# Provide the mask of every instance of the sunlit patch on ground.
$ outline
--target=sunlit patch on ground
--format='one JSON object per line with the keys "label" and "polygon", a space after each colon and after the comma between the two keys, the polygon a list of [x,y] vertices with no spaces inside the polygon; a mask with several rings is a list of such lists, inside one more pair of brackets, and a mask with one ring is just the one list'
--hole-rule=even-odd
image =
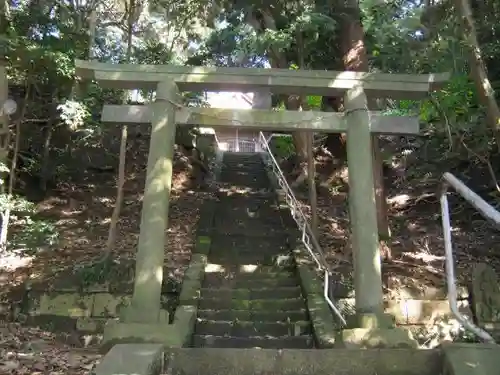
{"label": "sunlit patch on ground", "polygon": [[241,265],[240,268],[240,272],[245,273],[255,273],[259,266],[257,265],[252,264],[248,264],[246,265]]}
{"label": "sunlit patch on ground", "polygon": [[0,255],[0,271],[14,271],[20,268],[27,267],[31,266],[33,260],[33,256],[26,256],[19,252],[20,253],[12,253],[4,254]]}

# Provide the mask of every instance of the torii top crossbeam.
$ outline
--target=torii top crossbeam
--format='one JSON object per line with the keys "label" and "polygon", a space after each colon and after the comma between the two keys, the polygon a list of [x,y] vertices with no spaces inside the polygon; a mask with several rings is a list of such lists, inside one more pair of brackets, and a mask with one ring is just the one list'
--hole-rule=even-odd
{"label": "torii top crossbeam", "polygon": [[440,88],[450,77],[450,73],[412,75],[406,74],[396,74],[328,71],[248,68],[191,67],[168,65],[148,65],[103,63],[80,60],[76,60],[76,75],[84,79],[94,79],[106,88],[133,89],[156,89],[157,83],[170,78],[175,81],[181,91],[239,91],[248,92],[262,89],[266,89],[273,93],[284,94],[295,94],[341,96],[348,90],[361,84],[368,95],[378,97],[390,97],[396,99],[420,99],[425,97],[429,92]]}

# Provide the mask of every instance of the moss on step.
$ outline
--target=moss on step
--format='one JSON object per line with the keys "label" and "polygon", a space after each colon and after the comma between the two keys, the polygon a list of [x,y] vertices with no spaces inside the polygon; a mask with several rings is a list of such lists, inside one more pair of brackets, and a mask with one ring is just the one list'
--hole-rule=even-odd
{"label": "moss on step", "polygon": [[290,286],[292,287],[287,287],[253,288],[213,288],[203,289],[202,292],[204,298],[227,299],[275,299],[282,298],[286,299],[291,298],[297,298],[301,297],[301,291],[299,286]]}
{"label": "moss on step", "polygon": [[196,334],[202,335],[225,336],[244,337],[263,336],[278,337],[311,335],[311,327],[310,322],[306,321],[288,322],[263,322],[241,321],[214,321],[207,320],[196,323]]}
{"label": "moss on step", "polygon": [[239,310],[209,310],[211,309],[198,310],[198,317],[201,319],[225,321],[241,321],[264,322],[294,322],[308,319],[308,313],[304,308],[291,311],[261,311]]}
{"label": "moss on step", "polygon": [[260,278],[256,277],[252,278],[238,278],[238,276],[234,279],[229,278],[224,274],[206,273],[203,283],[203,288],[222,288],[230,286],[235,288],[258,289],[278,287],[292,287],[297,285],[297,280],[294,278],[283,277],[273,278],[265,278],[264,276]]}
{"label": "moss on step", "polygon": [[196,347],[232,348],[251,348],[274,349],[280,349],[284,348],[291,349],[308,349],[313,347],[313,341],[310,336],[266,337],[233,337],[211,336],[195,335],[193,339],[193,345]]}
{"label": "moss on step", "polygon": [[304,306],[304,300],[301,298],[296,298],[273,300],[265,299],[261,300],[255,299],[218,299],[204,298],[203,295],[200,301],[199,308],[207,309],[222,310],[226,309],[229,310],[252,310],[275,311],[290,311],[298,309]]}

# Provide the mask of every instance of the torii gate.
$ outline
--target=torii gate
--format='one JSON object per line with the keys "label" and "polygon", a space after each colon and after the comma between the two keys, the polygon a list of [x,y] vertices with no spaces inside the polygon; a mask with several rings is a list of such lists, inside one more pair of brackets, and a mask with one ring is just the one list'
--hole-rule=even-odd
{"label": "torii gate", "polygon": [[[349,209],[351,224],[355,279],[356,312],[380,315],[383,311],[383,294],[372,163],[371,133],[392,134],[417,134],[419,130],[418,118],[398,116],[385,116],[380,113],[367,110],[367,96],[401,99],[423,99],[431,91],[438,89],[449,79],[449,74],[412,75],[302,70],[233,68],[186,67],[167,65],[136,65],[100,63],[76,60],[76,74],[82,78],[95,80],[107,88],[156,90],[156,100],[148,106],[105,106],[102,117],[103,122],[151,124],[152,128],[136,265],[135,284],[130,308],[125,318],[126,323],[161,324],[160,296],[163,276],[162,271],[172,175],[172,162],[176,123],[212,127],[228,126],[268,131],[275,130],[325,132],[346,132],[349,175]],[[282,94],[344,96],[345,113],[249,110],[198,108],[185,108],[179,104],[178,91],[254,91],[263,89]]]}

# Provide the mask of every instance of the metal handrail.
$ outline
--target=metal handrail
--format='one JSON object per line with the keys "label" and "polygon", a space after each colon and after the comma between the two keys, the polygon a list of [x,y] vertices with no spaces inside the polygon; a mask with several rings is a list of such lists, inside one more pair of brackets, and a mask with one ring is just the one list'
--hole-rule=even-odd
{"label": "metal handrail", "polygon": [[[267,140],[261,131],[259,134],[259,143],[262,149],[268,156],[270,160],[270,164],[281,188],[285,191],[287,204],[289,207],[293,218],[302,234],[302,241],[308,252],[317,265],[320,270],[324,271],[324,285],[323,292],[325,300],[344,326],[347,324],[339,309],[335,305],[331,297],[330,282],[330,278],[332,274],[331,268],[325,258],[323,251],[312,230],[308,222],[306,217],[302,211],[299,203],[296,198],[270,148]],[[313,249],[314,248],[317,254],[316,255]]]}
{"label": "metal handrail", "polygon": [[447,195],[450,186],[463,198],[470,204],[488,221],[496,227],[500,229],[500,212],[498,211],[470,189],[461,181],[449,172],[443,174],[440,192],[440,198],[442,222],[444,237],[448,299],[452,313],[463,327],[477,336],[485,342],[494,344],[495,341],[490,334],[467,319],[458,309],[458,302],[453,253],[449,207]]}

